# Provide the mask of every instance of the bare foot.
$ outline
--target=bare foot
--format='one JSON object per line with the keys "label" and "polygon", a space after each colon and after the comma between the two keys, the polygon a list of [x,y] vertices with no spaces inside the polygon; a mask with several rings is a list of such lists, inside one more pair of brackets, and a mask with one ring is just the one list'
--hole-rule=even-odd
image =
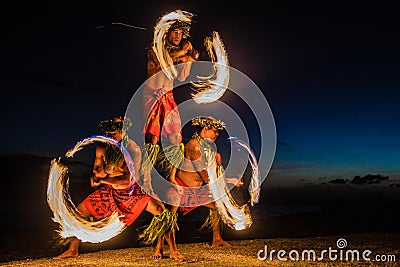
{"label": "bare foot", "polygon": [[156,251],[151,257],[151,259],[157,260],[162,259],[163,259],[163,255],[162,251]]}
{"label": "bare foot", "polygon": [[212,242],[212,246],[215,247],[223,246],[225,247],[229,247],[232,245],[227,242],[221,239],[222,240],[217,240]]}
{"label": "bare foot", "polygon": [[153,255],[150,257],[155,260],[163,259],[164,242],[165,240],[162,236],[158,241],[156,245],[155,251]]}
{"label": "bare foot", "polygon": [[170,258],[177,261],[185,261],[186,259],[186,257],[182,255],[179,251],[173,251],[175,252],[170,252]]}
{"label": "bare foot", "polygon": [[67,250],[61,254],[53,258],[54,259],[62,259],[66,258],[75,257],[79,255],[78,251],[76,250],[71,250],[69,249]]}

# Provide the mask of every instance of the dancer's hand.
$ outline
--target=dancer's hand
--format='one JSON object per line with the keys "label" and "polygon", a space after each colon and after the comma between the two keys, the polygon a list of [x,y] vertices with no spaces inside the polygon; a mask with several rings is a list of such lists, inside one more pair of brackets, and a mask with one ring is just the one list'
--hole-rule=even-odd
{"label": "dancer's hand", "polygon": [[179,194],[184,194],[184,190],[183,187],[177,184],[174,185],[176,189]]}
{"label": "dancer's hand", "polygon": [[186,54],[193,49],[193,47],[190,41],[186,40],[187,41],[183,41],[182,44],[182,51],[183,49],[186,53]]}
{"label": "dancer's hand", "polygon": [[243,178],[241,175],[240,179],[239,177],[236,183],[235,182],[235,187],[242,187],[244,185]]}

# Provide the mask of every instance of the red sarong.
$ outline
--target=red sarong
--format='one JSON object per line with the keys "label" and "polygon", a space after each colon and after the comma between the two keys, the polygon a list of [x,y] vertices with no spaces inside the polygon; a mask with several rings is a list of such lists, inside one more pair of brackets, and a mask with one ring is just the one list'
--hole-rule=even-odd
{"label": "red sarong", "polygon": [[170,134],[177,133],[181,133],[181,120],[178,109],[177,105],[174,99],[172,90],[166,91],[163,89],[154,90],[150,88],[145,87],[143,91],[144,103],[144,115],[148,115],[145,119],[145,125],[143,131],[144,134],[149,133],[158,137],[162,136],[166,137]]}
{"label": "red sarong", "polygon": [[174,188],[168,189],[167,194],[171,195],[175,195],[180,197],[180,205],[179,209],[182,213],[182,215],[186,215],[186,214],[200,206],[210,203],[214,201],[207,187],[202,186],[198,187],[189,187],[185,184],[176,176],[176,181],[179,185],[183,187],[183,194],[178,193],[178,191]]}
{"label": "red sarong", "polygon": [[109,185],[104,185],[88,196],[83,202],[84,205],[91,214],[97,219],[101,219],[111,215],[116,210],[121,217],[121,220],[128,226],[134,222],[143,211],[150,200],[151,196],[142,192],[140,186],[136,183],[127,189],[115,189]]}

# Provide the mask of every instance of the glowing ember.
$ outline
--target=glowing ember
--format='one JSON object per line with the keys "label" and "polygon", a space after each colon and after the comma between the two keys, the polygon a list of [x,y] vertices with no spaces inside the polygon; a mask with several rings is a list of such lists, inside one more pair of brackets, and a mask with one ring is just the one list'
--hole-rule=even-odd
{"label": "glowing ember", "polygon": [[[121,233],[127,226],[119,220],[119,216],[116,211],[110,216],[98,221],[90,222],[80,216],[75,206],[70,198],[68,190],[69,185],[68,172],[68,168],[57,160],[53,159],[51,163],[47,191],[47,198],[48,204],[53,213],[53,220],[61,226],[58,232],[62,238],[75,236],[82,241],[96,243],[105,241]],[[124,154],[125,159],[128,165],[133,165],[130,155],[123,146],[120,146],[118,142],[113,139],[102,136],[94,136],[80,141],[70,150],[66,154],[67,157],[73,157],[74,154],[82,149],[86,145],[97,141],[114,144],[118,146]]]}

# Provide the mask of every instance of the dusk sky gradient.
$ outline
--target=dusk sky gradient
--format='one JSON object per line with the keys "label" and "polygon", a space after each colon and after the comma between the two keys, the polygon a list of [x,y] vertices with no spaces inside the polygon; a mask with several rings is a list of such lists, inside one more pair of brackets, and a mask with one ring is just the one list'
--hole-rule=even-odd
{"label": "dusk sky gradient", "polygon": [[[316,183],[320,180],[340,177],[350,179],[355,175],[378,174],[388,175],[391,179],[386,183],[400,183],[400,42],[398,9],[388,1],[370,3],[359,1],[335,2],[315,1],[242,1],[238,3],[221,1],[216,4],[211,1],[150,1],[140,2],[134,1],[21,1],[2,8],[1,23],[2,37],[1,48],[2,54],[0,79],[3,95],[1,102],[2,125],[0,154],[28,153],[50,157],[59,157],[80,139],[96,134],[98,121],[124,113],[130,99],[145,78],[146,46],[151,40],[153,27],[158,17],[177,8],[194,13],[191,40],[205,61],[207,57],[202,41],[214,30],[219,32],[228,52],[230,65],[250,77],[264,93],[275,118],[278,143],[270,180],[273,185],[298,185],[305,179]],[[111,24],[119,22],[149,29],[143,30]],[[174,94],[188,94],[178,90]]]}

